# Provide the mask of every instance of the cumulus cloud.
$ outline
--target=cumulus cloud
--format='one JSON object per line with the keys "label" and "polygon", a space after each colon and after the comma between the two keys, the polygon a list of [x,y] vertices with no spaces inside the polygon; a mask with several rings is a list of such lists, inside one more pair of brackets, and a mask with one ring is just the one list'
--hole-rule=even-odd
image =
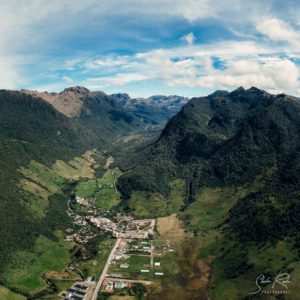
{"label": "cumulus cloud", "polygon": [[215,1],[205,0],[186,0],[184,1],[174,1],[172,6],[171,4],[170,9],[170,13],[174,13],[182,16],[191,22],[208,17],[212,17],[217,15],[217,13],[221,7],[222,5],[219,1],[219,6],[212,2],[214,2]]}
{"label": "cumulus cloud", "polygon": [[[292,92],[299,91],[300,86],[299,79],[299,71],[298,67],[291,59],[278,57],[278,52],[282,48],[267,47],[258,43],[246,42],[227,41],[214,43],[207,45],[190,45],[182,47],[170,49],[159,49],[147,52],[139,53],[126,60],[130,66],[134,66],[115,76],[110,76],[87,80],[93,83],[93,89],[100,88],[112,86],[122,86],[134,82],[156,79],[161,81],[169,86],[212,89],[230,89],[239,86],[249,87],[254,86],[271,91],[279,91]],[[126,61],[117,56],[116,61]],[[214,64],[217,58],[219,65]]]}
{"label": "cumulus cloud", "polygon": [[282,20],[275,18],[270,18],[272,19],[267,19],[262,21],[257,27],[257,30],[268,37],[272,40],[277,41],[284,41],[290,43],[291,45],[300,46],[300,33],[294,29],[285,22]]}
{"label": "cumulus cloud", "polygon": [[[242,85],[249,86],[253,85],[270,90],[299,91],[299,68],[294,59],[300,57],[300,37],[296,23],[300,14],[300,8],[296,1],[291,5],[281,5],[280,11],[273,1],[254,0],[248,3],[242,0],[152,0],[132,0],[123,5],[123,0],[88,0],[75,3],[71,0],[53,0],[50,5],[46,0],[10,1],[0,0],[0,87],[13,88],[30,83],[29,78],[52,88],[55,80],[60,87],[64,82],[71,83],[73,78],[81,78],[79,84],[86,84],[95,89],[113,86],[124,86],[130,83],[156,79],[170,86],[221,88],[229,88]],[[208,44],[201,40],[201,44],[195,43],[195,34],[201,36],[198,29],[209,27],[211,23],[218,24],[226,31],[226,36],[221,34]],[[162,25],[161,36],[145,36],[151,31],[140,29],[141,40],[147,40],[140,49],[136,49],[139,45],[128,28],[148,28],[155,23]],[[188,33],[181,39],[182,43],[178,40],[177,29],[170,33],[170,24],[179,19],[178,23],[187,27],[181,32]],[[95,31],[101,39],[97,47],[88,48]],[[174,45],[174,40],[164,41],[172,35],[179,46]],[[222,68],[216,64],[216,59],[221,62]],[[262,40],[261,33],[267,38]],[[101,48],[110,47],[108,51]],[[54,78],[52,82],[45,79]],[[115,18],[119,22],[111,22]],[[113,39],[116,34],[119,38]]]}
{"label": "cumulus cloud", "polygon": [[196,39],[193,33],[194,32],[191,32],[181,38],[181,40],[182,40],[188,44],[190,45],[194,44],[194,43]]}
{"label": "cumulus cloud", "polygon": [[299,89],[299,83],[298,79],[299,75],[299,71],[295,64],[289,60],[285,59],[282,60],[276,59],[268,61],[262,61],[250,59],[240,59],[236,60],[228,61],[225,69],[221,70],[214,70],[211,72],[199,77],[187,77],[181,78],[176,77],[168,83],[174,86],[175,85],[179,85],[210,88],[223,88],[227,89],[239,86],[249,87],[254,86],[270,91],[290,91]]}

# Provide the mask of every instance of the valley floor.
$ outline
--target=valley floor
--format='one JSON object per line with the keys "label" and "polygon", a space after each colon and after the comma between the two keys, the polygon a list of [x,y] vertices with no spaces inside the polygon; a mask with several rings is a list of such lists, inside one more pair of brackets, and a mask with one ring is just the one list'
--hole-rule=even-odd
{"label": "valley floor", "polygon": [[[269,260],[267,272],[273,273],[288,267],[295,278],[299,278],[300,267],[295,253],[287,239],[280,241],[275,245],[267,245],[262,248],[248,248],[247,257],[236,242],[224,235],[219,226],[223,221],[228,212],[240,198],[259,189],[271,171],[263,174],[247,185],[237,188],[215,188],[203,187],[197,194],[196,200],[185,209],[175,214],[184,203],[185,182],[181,179],[170,182],[170,196],[166,198],[159,194],[151,195],[146,199],[145,193],[135,193],[129,201],[133,214],[122,212],[120,195],[116,187],[116,181],[122,173],[110,155],[93,150],[68,162],[57,161],[51,168],[32,161],[28,168],[20,170],[25,178],[19,183],[32,197],[32,201],[27,203],[28,208],[33,210],[42,219],[54,197],[61,228],[53,231],[51,236],[39,235],[31,251],[18,251],[13,254],[9,268],[5,270],[5,287],[0,285],[0,300],[20,300],[30,298],[48,300],[135,300],[139,299],[160,300],[194,299],[239,300],[245,298],[255,287],[256,274],[251,272],[243,273],[239,268],[250,263],[259,270],[265,271],[265,260]],[[297,283],[292,281],[290,294],[285,299],[297,299]],[[230,273],[235,276],[231,279],[227,279]],[[276,299],[271,295],[269,299]]]}

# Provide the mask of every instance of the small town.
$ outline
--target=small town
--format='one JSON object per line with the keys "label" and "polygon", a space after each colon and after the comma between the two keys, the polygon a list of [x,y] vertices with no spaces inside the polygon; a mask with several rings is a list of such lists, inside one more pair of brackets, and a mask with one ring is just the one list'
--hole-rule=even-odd
{"label": "small town", "polygon": [[[96,236],[97,232],[106,234],[110,236],[114,239],[114,243],[106,262],[99,277],[89,276],[83,281],[76,282],[71,286],[60,294],[61,299],[66,300],[97,300],[99,292],[112,293],[117,290],[129,288],[138,283],[149,287],[152,283],[151,279],[146,280],[144,275],[146,274],[148,278],[165,276],[160,269],[161,265],[160,259],[162,247],[155,247],[151,239],[155,232],[156,219],[143,219],[139,220],[127,215],[118,213],[112,216],[108,210],[101,210],[94,208],[92,200],[82,198],[77,196],[68,201],[67,214],[73,218],[73,223],[78,229],[76,233],[71,227],[66,230],[67,234],[64,240],[83,245],[87,244],[89,240]],[[132,275],[127,272],[131,267],[132,262],[136,267],[135,260],[142,260],[142,267],[138,270],[133,270],[138,272],[137,278],[132,278]],[[76,207],[81,207],[85,208],[84,213],[73,208]],[[83,251],[83,259],[89,257],[87,251]],[[94,266],[97,266],[97,261],[93,261]],[[150,272],[153,274],[149,277]],[[172,249],[167,250],[172,252]]]}

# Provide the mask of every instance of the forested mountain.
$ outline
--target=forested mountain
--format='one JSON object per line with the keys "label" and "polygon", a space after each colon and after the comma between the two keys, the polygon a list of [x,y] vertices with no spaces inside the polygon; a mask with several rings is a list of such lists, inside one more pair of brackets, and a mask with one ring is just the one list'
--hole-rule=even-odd
{"label": "forested mountain", "polygon": [[[138,214],[145,214],[145,208],[154,207],[149,214],[161,215],[180,210],[181,219],[196,237],[200,235],[201,247],[200,255],[210,260],[215,274],[212,293],[218,299],[224,299],[219,295],[229,295],[227,288],[233,293],[232,299],[248,299],[244,291],[239,290],[239,283],[243,282],[245,288],[250,290],[254,279],[260,274],[264,272],[272,277],[278,272],[287,272],[297,276],[300,267],[296,264],[300,254],[300,201],[299,197],[300,193],[300,99],[283,94],[272,95],[256,88],[245,89],[239,88],[232,92],[218,91],[206,97],[192,99],[168,123],[157,141],[140,155],[145,157],[141,164],[130,170],[119,179],[118,186],[124,197],[124,208]],[[174,181],[179,179],[185,183],[185,198],[179,209],[174,196]],[[134,203],[139,203],[139,209]]]}
{"label": "forested mountain", "polygon": [[[296,98],[284,95],[273,96],[255,88],[247,90],[240,88],[231,93],[220,91],[203,98],[194,98],[175,116],[169,121],[159,138],[151,147],[148,157],[142,166],[136,168],[120,179],[119,186],[125,195],[129,194],[131,189],[167,192],[165,187],[172,178],[179,177],[184,178],[189,182],[190,190],[189,200],[192,201],[194,193],[203,185],[243,184],[252,179],[266,169],[276,165],[279,172],[292,158],[296,159],[300,144],[299,129],[300,121],[298,117],[300,110],[300,101]],[[126,186],[129,181],[135,184]],[[295,168],[297,164],[293,164]]]}
{"label": "forested mountain", "polygon": [[146,125],[146,123],[116,101],[114,97],[109,96],[102,92],[92,92],[85,88],[77,86],[78,87],[70,87],[59,93],[53,93],[24,90],[20,91],[24,94],[30,95],[35,99],[42,99],[53,106],[55,109],[74,121],[84,126],[90,133],[92,140],[99,139],[105,141],[113,141],[116,134],[123,134],[129,131],[137,130],[142,130]]}
{"label": "forested mountain", "polygon": [[[86,150],[94,148],[109,149],[118,136],[145,129],[145,124],[133,115],[124,111],[112,98],[102,93],[91,93],[84,88],[69,88],[60,94],[39,94],[35,92],[23,91],[14,91],[0,90],[0,238],[1,242],[0,253],[0,267],[3,271],[3,265],[8,261],[8,257],[13,251],[30,249],[36,237],[41,233],[49,234],[56,228],[51,226],[55,223],[52,209],[57,213],[60,207],[53,207],[48,211],[48,215],[42,220],[36,217],[26,204],[28,197],[20,187],[20,182],[23,177],[20,171],[20,167],[27,167],[31,161],[35,161],[46,166],[50,166],[57,160],[68,160],[81,154]],[[60,211],[64,216],[64,209]],[[33,186],[38,182],[32,182]],[[73,113],[76,108],[77,112]]]}

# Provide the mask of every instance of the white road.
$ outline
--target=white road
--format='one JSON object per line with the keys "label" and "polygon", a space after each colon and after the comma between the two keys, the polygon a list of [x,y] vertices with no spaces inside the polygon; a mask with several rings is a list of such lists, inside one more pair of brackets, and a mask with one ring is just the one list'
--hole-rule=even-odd
{"label": "white road", "polygon": [[151,257],[150,263],[152,268],[153,268],[153,264],[154,250],[153,242],[151,240],[151,255],[150,253]]}
{"label": "white road", "polygon": [[121,240],[122,239],[118,238],[115,245],[114,246],[109,256],[101,274],[101,276],[100,276],[93,294],[91,298],[91,300],[97,300],[98,294],[99,292],[106,275],[110,265],[113,259],[115,250],[116,250]]}

